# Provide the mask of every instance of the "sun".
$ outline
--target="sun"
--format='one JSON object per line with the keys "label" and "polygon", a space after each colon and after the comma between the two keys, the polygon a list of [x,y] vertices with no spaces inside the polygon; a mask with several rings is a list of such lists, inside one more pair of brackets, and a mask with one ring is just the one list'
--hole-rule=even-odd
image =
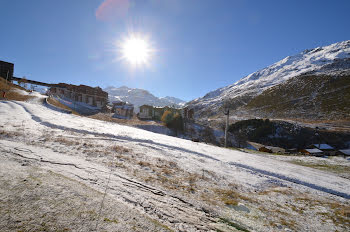
{"label": "sun", "polygon": [[127,61],[132,65],[136,66],[147,65],[150,61],[153,51],[151,47],[149,42],[144,38],[133,36],[130,37],[125,39],[121,45],[120,47],[122,58],[123,59]]}

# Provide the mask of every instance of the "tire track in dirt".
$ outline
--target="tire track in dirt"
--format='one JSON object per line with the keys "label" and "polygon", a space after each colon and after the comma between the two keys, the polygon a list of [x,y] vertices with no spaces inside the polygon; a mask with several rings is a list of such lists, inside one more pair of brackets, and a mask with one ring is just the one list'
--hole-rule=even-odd
{"label": "tire track in dirt", "polygon": [[[215,223],[217,219],[211,215],[203,211],[202,207],[197,207],[193,204],[178,196],[173,195],[166,192],[121,175],[114,170],[108,188],[108,195],[115,197],[131,207],[139,210],[145,213],[152,218],[154,218],[174,228],[179,231],[194,231],[192,230],[208,231],[216,229],[209,224]],[[53,165],[50,169],[55,172],[65,175],[70,174],[78,178],[79,181],[92,187],[101,188],[106,185],[109,172],[98,168],[94,163],[93,167],[89,167],[87,161],[79,165],[71,162],[63,162],[64,156],[61,161],[49,160],[45,157],[39,158],[34,158],[37,154],[28,148],[24,149],[20,147],[12,147],[12,149],[6,149],[2,148],[0,151],[10,156],[15,156],[21,159],[37,161],[41,165],[45,165],[42,163],[47,163]],[[99,179],[89,178],[90,174],[85,171],[94,169],[94,175]],[[64,167],[65,172],[54,167],[58,165]]]}

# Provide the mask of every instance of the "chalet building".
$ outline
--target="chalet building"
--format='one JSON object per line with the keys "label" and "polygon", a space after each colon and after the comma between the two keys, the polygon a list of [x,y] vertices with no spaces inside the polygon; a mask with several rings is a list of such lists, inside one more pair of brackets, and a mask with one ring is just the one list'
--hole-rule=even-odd
{"label": "chalet building", "polygon": [[140,119],[149,120],[153,119],[154,110],[153,112],[154,107],[149,105],[143,105],[139,107],[140,111],[138,114],[138,116]]}
{"label": "chalet building", "polygon": [[285,151],[286,154],[294,154],[298,153],[298,149],[296,148],[287,148]]}
{"label": "chalet building", "polygon": [[274,153],[285,154],[286,152],[286,150],[282,148],[278,147],[269,146],[265,146],[265,145],[253,142],[247,141],[247,148],[250,149],[258,151],[270,153]]}
{"label": "chalet building", "polygon": [[153,119],[156,120],[160,121],[165,111],[171,109],[168,107],[153,107]]}
{"label": "chalet building", "polygon": [[344,150],[339,150],[337,153],[337,155],[348,156],[350,156],[350,149],[342,149]]}
{"label": "chalet building", "polygon": [[170,111],[175,114],[176,113],[182,114],[180,109],[178,109],[166,106],[164,107],[157,107],[149,105],[143,105],[139,107],[140,111],[138,114],[138,118],[140,119],[147,120],[161,120],[161,118],[163,115],[165,111]]}
{"label": "chalet building", "polygon": [[1,77],[9,81],[11,81],[13,77],[14,68],[14,64],[12,63],[7,62],[3,61],[0,61],[0,77]]}
{"label": "chalet building", "polygon": [[61,83],[57,84],[53,84],[50,89],[49,93],[52,95],[57,96],[61,98],[67,98],[74,101],[79,102],[85,103],[92,106],[100,108],[104,108],[106,106],[108,99],[108,93],[104,91],[99,87],[92,87],[84,85],[80,85],[78,86],[64,83]]}
{"label": "chalet building", "polygon": [[114,103],[113,101],[112,112],[113,113],[115,114],[113,116],[114,118],[129,119],[133,117],[134,106],[125,102],[119,101],[115,101]]}
{"label": "chalet building", "polygon": [[192,108],[190,108],[187,106],[183,108],[182,111],[182,117],[187,120],[192,121],[194,120],[194,109]]}
{"label": "chalet building", "polygon": [[316,148],[312,148],[308,149],[304,149],[300,150],[300,152],[307,155],[318,156],[322,156],[324,155],[323,151]]}
{"label": "chalet building", "polygon": [[336,155],[336,150],[331,146],[327,144],[314,144],[309,147],[310,148],[315,148],[321,150],[324,154],[325,155]]}

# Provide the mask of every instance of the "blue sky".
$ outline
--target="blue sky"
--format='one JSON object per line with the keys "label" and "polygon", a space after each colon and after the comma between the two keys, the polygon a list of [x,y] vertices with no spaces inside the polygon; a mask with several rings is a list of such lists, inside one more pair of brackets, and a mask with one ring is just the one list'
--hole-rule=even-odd
{"label": "blue sky", "polygon": [[[166,0],[58,0],[54,1],[40,0],[25,1],[21,0],[0,0],[1,13],[0,18],[0,59],[15,63],[15,76],[51,83],[62,82],[104,87],[125,85],[129,87],[146,89],[157,96],[174,96],[188,101],[204,95],[208,92],[233,83],[245,76],[278,61],[286,56],[295,54],[308,48],[312,48],[350,39],[349,18],[350,1],[346,0],[289,0]],[[116,44],[131,33],[137,33],[148,39],[155,50],[149,65],[136,68],[121,60]]]}

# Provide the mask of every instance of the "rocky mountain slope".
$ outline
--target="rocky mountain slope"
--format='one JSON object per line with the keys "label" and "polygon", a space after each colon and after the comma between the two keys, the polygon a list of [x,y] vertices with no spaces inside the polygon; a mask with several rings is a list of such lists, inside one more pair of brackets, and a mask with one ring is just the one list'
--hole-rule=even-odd
{"label": "rocky mountain slope", "polygon": [[136,111],[138,111],[138,107],[145,104],[156,106],[171,106],[180,107],[184,105],[185,101],[182,100],[174,97],[168,97],[170,96],[160,98],[155,96],[146,90],[134,88],[129,88],[125,86],[119,87],[120,88],[113,87],[112,86],[104,89],[104,91],[108,92],[110,102],[117,101],[123,101],[128,102],[134,104]]}
{"label": "rocky mountain slope", "polygon": [[[197,117],[205,118],[218,115],[224,102],[227,101],[233,109],[240,109],[241,114],[249,110],[249,116],[259,116],[259,114],[255,115],[251,115],[252,111],[258,113],[272,117],[281,116],[274,111],[282,112],[282,108],[275,108],[275,111],[271,110],[266,111],[262,110],[270,108],[266,104],[272,104],[274,105],[289,101],[288,106],[294,107],[293,102],[290,101],[295,98],[304,99],[304,101],[299,101],[299,107],[294,108],[299,112],[299,116],[312,116],[307,114],[315,110],[324,109],[328,111],[333,111],[331,101],[337,102],[345,101],[345,98],[341,99],[349,89],[345,87],[348,83],[348,79],[347,73],[350,69],[350,40],[322,47],[306,50],[294,56],[289,56],[278,62],[270,66],[245,77],[233,84],[213,91],[200,98],[193,100],[187,104],[195,108]],[[337,93],[337,97],[334,95],[327,106],[325,96],[329,91]],[[306,107],[316,102],[321,106],[312,108]],[[338,83],[334,86],[327,82]],[[269,101],[261,100],[269,97]],[[253,111],[251,109],[259,109],[259,113],[257,110]],[[338,85],[344,85],[341,89]],[[282,84],[279,88],[275,86]],[[270,90],[271,86],[276,88]],[[342,78],[337,79],[338,75]],[[337,113],[336,107],[334,112]],[[306,78],[311,76],[314,78]],[[347,105],[343,110],[346,110]],[[308,88],[307,92],[305,88]]]}
{"label": "rocky mountain slope", "polygon": [[346,72],[335,76],[323,74],[318,75],[314,74],[306,74],[295,77],[285,82],[270,88],[266,90],[261,94],[251,100],[243,109],[247,110],[250,114],[257,115],[261,117],[276,118],[301,118],[313,120],[332,119],[350,119],[350,72]]}

